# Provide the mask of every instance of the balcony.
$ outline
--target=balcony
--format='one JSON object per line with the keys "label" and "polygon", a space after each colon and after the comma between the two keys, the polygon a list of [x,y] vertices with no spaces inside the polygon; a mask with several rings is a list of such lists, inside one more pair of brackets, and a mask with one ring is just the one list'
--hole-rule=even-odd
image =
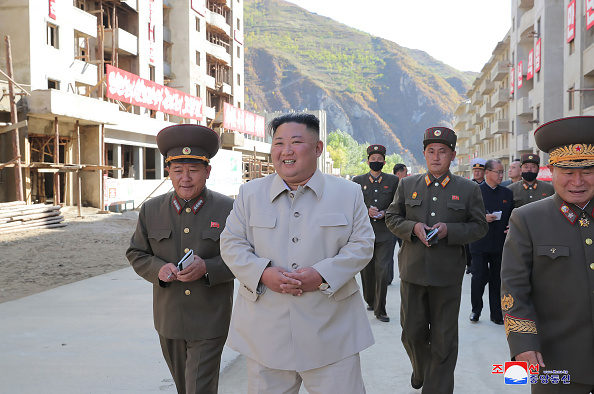
{"label": "balcony", "polygon": [[486,102],[485,102],[481,108],[480,107],[479,114],[482,118],[483,117],[494,114],[495,112],[494,108],[492,107],[490,103]]}
{"label": "balcony", "polygon": [[532,7],[531,9],[523,14],[520,20],[520,22],[518,30],[519,38],[524,38],[527,34],[529,32],[534,30],[534,10]]}
{"label": "balcony", "polygon": [[469,148],[473,147],[473,146],[477,145],[477,144],[479,140],[479,135],[476,133],[474,133],[470,138],[470,144]]}
{"label": "balcony", "polygon": [[479,133],[479,139],[482,141],[489,140],[493,138],[490,127],[484,127]]}
{"label": "balcony", "polygon": [[171,36],[171,31],[169,27],[163,26],[163,40],[168,43],[173,43]]}
{"label": "balcony", "polygon": [[495,87],[493,82],[489,80],[484,80],[481,84],[479,91],[481,94],[486,95],[487,95],[493,92]]}
{"label": "balcony", "polygon": [[121,3],[123,3],[127,5],[134,10],[138,12],[138,7],[137,0],[122,0]]}
{"label": "balcony", "polygon": [[172,77],[171,64],[167,62],[164,61],[163,64],[163,73],[165,77]]}
{"label": "balcony", "polygon": [[97,36],[97,17],[82,10],[77,7],[72,7],[71,10],[72,13],[68,19],[72,23],[72,27],[77,31],[81,33],[86,36],[96,38]]}
{"label": "balcony", "polygon": [[464,128],[466,124],[470,121],[470,115],[468,114],[461,114],[463,115],[456,116],[455,119],[453,126],[456,129],[460,129]]}
{"label": "balcony", "polygon": [[483,120],[481,116],[477,113],[475,113],[471,118],[471,125],[477,125],[481,124]]}
{"label": "balcony", "polygon": [[215,119],[216,113],[216,109],[213,107],[209,107],[205,106],[203,107],[204,111],[204,117],[208,119]]}
{"label": "balcony", "polygon": [[484,101],[484,96],[477,91],[472,95],[472,98],[471,103],[478,106],[482,105]]}
{"label": "balcony", "polygon": [[229,24],[227,23],[226,18],[222,15],[218,14],[218,13],[207,10],[207,20],[209,24],[223,31],[227,36],[231,36],[231,28]]}
{"label": "balcony", "polygon": [[534,0],[519,0],[518,3],[518,7],[523,8],[533,7],[534,5]]}
{"label": "balcony", "polygon": [[87,63],[81,60],[76,59],[70,64],[68,74],[74,77],[75,81],[87,85],[93,86],[97,84],[97,65]]}
{"label": "balcony", "polygon": [[[120,28],[118,28],[116,32],[116,47],[119,54],[122,54],[136,56],[138,55],[138,38],[132,34]],[[112,29],[106,29],[104,43],[111,43],[113,31]],[[109,53],[111,52],[111,45],[105,45],[105,51]]]}
{"label": "balcony", "polygon": [[516,114],[520,116],[521,115],[527,115],[531,116],[533,115],[533,111],[531,107],[529,97],[520,97],[516,102]]}
{"label": "balcony", "polygon": [[224,64],[230,65],[231,63],[231,56],[224,47],[209,42],[208,44],[208,48],[207,52],[216,58],[224,62],[226,63]]}
{"label": "balcony", "polygon": [[466,102],[461,102],[456,108],[454,114],[455,115],[457,116],[462,115],[466,112]]}
{"label": "balcony", "polygon": [[495,135],[496,134],[503,134],[508,133],[509,129],[509,120],[507,119],[498,119],[500,120],[493,121],[490,126],[491,134]]}
{"label": "balcony", "polygon": [[508,74],[509,76],[510,69],[508,66],[508,61],[500,61],[495,64],[495,65],[491,71],[490,79],[495,82],[497,82],[502,81]]}
{"label": "balcony", "polygon": [[594,76],[594,44],[591,44],[589,47],[584,50],[583,55],[583,71],[584,75],[589,76]]}
{"label": "balcony", "polygon": [[516,151],[519,152],[523,152],[532,151],[532,148],[530,148],[529,143],[529,137],[528,133],[522,133],[524,134],[517,135],[516,138]]}
{"label": "balcony", "polygon": [[502,88],[494,94],[491,98],[491,103],[494,108],[497,108],[502,107],[508,104],[509,102],[510,93],[509,89],[503,88]]}
{"label": "balcony", "polygon": [[209,75],[205,75],[204,79],[205,81],[206,87],[207,87],[213,90],[216,90],[216,82],[215,78]]}

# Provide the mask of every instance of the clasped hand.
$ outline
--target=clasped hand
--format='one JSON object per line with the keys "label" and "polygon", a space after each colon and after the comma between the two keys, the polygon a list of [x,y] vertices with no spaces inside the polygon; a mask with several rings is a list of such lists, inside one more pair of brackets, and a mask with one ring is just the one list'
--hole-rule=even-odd
{"label": "clasped hand", "polygon": [[437,223],[431,227],[427,226],[425,223],[419,222],[414,225],[413,232],[425,246],[430,247],[430,243],[426,239],[427,233],[436,228],[438,229],[437,235],[435,235],[438,239],[442,239],[446,237],[448,233],[447,226],[446,224],[441,222]]}
{"label": "clasped hand", "polygon": [[261,281],[266,287],[276,292],[298,296],[302,295],[305,292],[309,292],[318,290],[319,286],[323,281],[321,276],[316,269],[309,267],[304,268],[294,271],[288,271],[280,267],[267,267],[262,274]]}

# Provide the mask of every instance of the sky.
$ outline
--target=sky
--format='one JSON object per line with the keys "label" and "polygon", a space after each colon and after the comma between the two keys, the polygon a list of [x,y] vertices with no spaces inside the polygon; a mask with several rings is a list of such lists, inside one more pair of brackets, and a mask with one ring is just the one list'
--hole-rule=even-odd
{"label": "sky", "polygon": [[365,1],[343,0],[287,0],[311,12],[328,17],[349,26],[389,40],[407,48],[423,50],[433,57],[461,71],[471,71],[480,72],[485,63],[488,62],[497,43],[502,40],[511,27],[511,0],[383,0]]}

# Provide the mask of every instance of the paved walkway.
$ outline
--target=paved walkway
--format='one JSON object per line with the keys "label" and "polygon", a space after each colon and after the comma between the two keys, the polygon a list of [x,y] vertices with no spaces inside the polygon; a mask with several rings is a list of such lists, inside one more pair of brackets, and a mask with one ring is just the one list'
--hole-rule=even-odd
{"label": "paved walkway", "polygon": [[[130,267],[122,270],[81,281],[17,300],[0,304],[0,392],[4,394],[34,394],[176,393],[175,387],[161,353],[152,321],[152,286],[136,275]],[[462,306],[460,316],[460,349],[456,373],[456,393],[529,393],[527,386],[506,386],[502,375],[491,375],[491,364],[508,361],[508,353],[503,326],[495,325],[488,320],[473,324],[467,322],[470,311],[469,284],[470,275],[466,275],[464,280]],[[377,344],[361,353],[364,378],[368,394],[398,393],[420,393],[411,388],[409,383],[411,367],[400,341],[401,331],[398,318],[399,302],[398,279],[389,289],[387,311],[392,319],[391,323],[381,323],[368,313]],[[245,359],[226,347],[223,357],[220,394],[246,393]]]}

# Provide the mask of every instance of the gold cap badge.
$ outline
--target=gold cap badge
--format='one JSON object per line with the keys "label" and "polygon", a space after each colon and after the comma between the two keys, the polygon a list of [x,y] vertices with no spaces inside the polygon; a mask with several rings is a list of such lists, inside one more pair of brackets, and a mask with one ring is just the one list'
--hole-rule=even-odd
{"label": "gold cap badge", "polygon": [[439,137],[442,133],[441,130],[438,129],[434,131],[434,136],[435,136]]}
{"label": "gold cap badge", "polygon": [[187,155],[191,153],[191,149],[189,147],[185,147],[182,149],[182,153],[186,155]]}

